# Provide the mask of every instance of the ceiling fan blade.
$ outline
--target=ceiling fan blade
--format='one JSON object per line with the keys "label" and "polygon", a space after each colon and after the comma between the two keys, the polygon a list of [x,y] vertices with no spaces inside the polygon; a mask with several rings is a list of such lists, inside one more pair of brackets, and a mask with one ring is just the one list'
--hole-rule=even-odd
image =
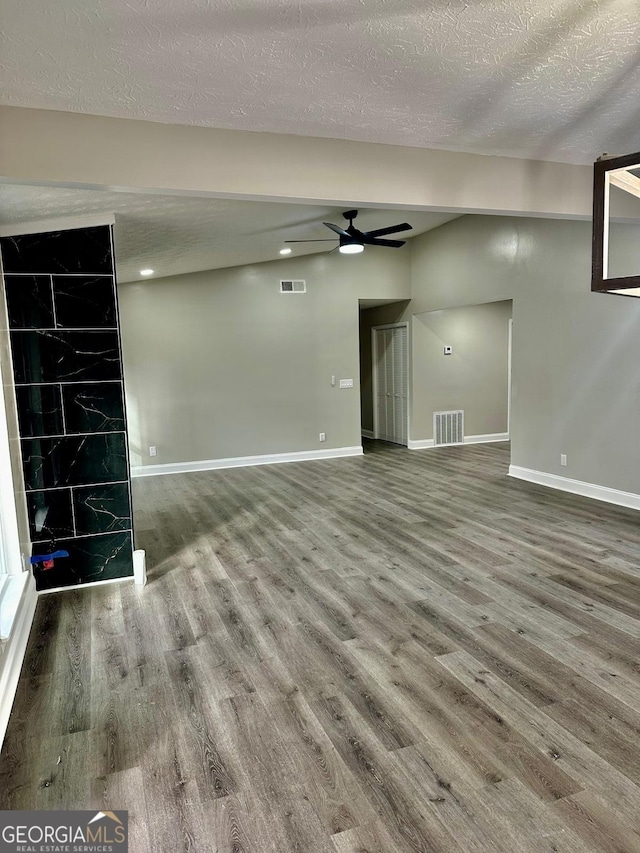
{"label": "ceiling fan blade", "polygon": [[334,242],[336,238],[327,238],[325,239],[320,239],[298,240],[285,240],[284,243],[294,243],[317,242]]}
{"label": "ceiling fan blade", "polygon": [[365,232],[369,237],[378,237],[403,231],[411,230],[412,226],[407,222],[397,225]]}
{"label": "ceiling fan blade", "polygon": [[328,222],[323,222],[324,225],[329,228],[337,234],[348,238],[352,236],[349,233],[349,232],[333,224]]}
{"label": "ceiling fan blade", "polygon": [[391,240],[379,239],[368,236],[370,235],[366,235],[362,240],[363,243],[367,245],[379,246],[388,247],[394,247],[398,248],[404,246],[406,241]]}

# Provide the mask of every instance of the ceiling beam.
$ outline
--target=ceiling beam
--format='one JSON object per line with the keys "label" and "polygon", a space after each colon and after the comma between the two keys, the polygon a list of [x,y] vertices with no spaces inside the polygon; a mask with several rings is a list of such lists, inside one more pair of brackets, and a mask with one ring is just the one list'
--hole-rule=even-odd
{"label": "ceiling beam", "polygon": [[489,213],[590,219],[592,202],[592,167],[418,148],[309,137],[226,130],[5,106],[0,107],[0,178],[5,181],[113,190],[170,193],[227,198],[449,211],[459,213]]}

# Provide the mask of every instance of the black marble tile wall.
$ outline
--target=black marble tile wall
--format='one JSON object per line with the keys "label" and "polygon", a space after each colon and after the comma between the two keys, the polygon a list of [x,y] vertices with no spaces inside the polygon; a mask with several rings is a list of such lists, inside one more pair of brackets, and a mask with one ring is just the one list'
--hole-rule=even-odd
{"label": "black marble tile wall", "polygon": [[31,491],[27,493],[27,503],[29,515],[30,536],[32,543],[41,542],[47,543],[60,537],[67,538],[75,535],[72,505],[72,493],[70,489],[52,489],[45,491]]}
{"label": "black marble tile wall", "polygon": [[21,277],[5,276],[5,284],[7,303],[7,313],[10,319],[10,326],[17,328],[39,329],[44,328],[55,328],[51,276],[26,275]]}
{"label": "black marble tile wall", "polygon": [[45,383],[59,381],[106,381],[121,379],[121,364],[119,348],[118,332],[97,330],[87,331],[12,330],[10,333],[16,383]]}
{"label": "black marble tile wall", "polygon": [[52,436],[64,434],[64,424],[62,412],[62,395],[61,386],[57,384],[33,384],[16,386],[16,399],[20,433],[21,437],[40,436]]}
{"label": "black marble tile wall", "polygon": [[91,483],[99,484],[127,480],[128,471],[125,440],[125,434],[121,432],[114,432],[92,435],[34,438],[22,439],[22,456],[25,484],[26,488],[35,490],[57,488],[61,486],[73,486]]}
{"label": "black marble tile wall", "polygon": [[2,256],[4,273],[42,273],[46,274],[63,273],[105,274],[113,275],[114,267],[111,244],[111,226],[95,226],[97,227],[21,235],[2,239]]}
{"label": "black marble tile wall", "polygon": [[101,487],[77,488],[73,489],[73,508],[76,526],[79,534],[101,533],[126,530],[130,528],[131,515],[129,489],[127,483],[119,483]]}
{"label": "black marble tile wall", "polygon": [[131,575],[133,558],[131,531],[57,540],[57,547],[69,552],[69,557],[57,561],[52,569],[40,571],[35,575],[39,589],[52,589],[64,586],[72,586],[85,583],[116,579]]}
{"label": "black marble tile wall", "polygon": [[43,561],[33,565],[38,589],[50,589],[133,575],[133,547],[129,468],[116,292],[110,226],[35,234],[0,239],[11,343],[33,557],[45,556],[56,551],[67,551],[70,556],[55,559],[52,567],[45,569]]}
{"label": "black marble tile wall", "polygon": [[123,389],[121,382],[104,382],[102,383],[75,383],[62,386],[63,408],[67,434],[124,431],[125,427]]}
{"label": "black marble tile wall", "polygon": [[109,276],[66,276],[52,275],[56,322],[57,328],[74,328],[81,329],[97,327],[116,328],[116,308],[113,278]]}

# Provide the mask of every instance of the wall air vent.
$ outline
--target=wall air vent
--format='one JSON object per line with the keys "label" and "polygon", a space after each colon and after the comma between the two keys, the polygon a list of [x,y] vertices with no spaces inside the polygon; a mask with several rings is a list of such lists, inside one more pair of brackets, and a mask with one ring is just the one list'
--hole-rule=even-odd
{"label": "wall air vent", "polygon": [[433,423],[434,445],[441,445],[462,444],[464,441],[464,410],[440,412],[434,412],[433,417]]}
{"label": "wall air vent", "polygon": [[306,280],[280,280],[280,293],[306,293]]}

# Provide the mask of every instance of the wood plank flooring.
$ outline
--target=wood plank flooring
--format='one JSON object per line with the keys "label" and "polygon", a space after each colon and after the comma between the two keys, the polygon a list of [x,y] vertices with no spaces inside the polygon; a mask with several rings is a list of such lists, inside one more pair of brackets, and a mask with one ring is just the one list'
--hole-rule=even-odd
{"label": "wood plank flooring", "polygon": [[362,458],[158,477],[134,482],[137,545],[146,549],[150,584],[142,590],[128,583],[41,597],[0,765],[1,808],[128,808],[133,853],[290,853],[633,853],[640,850],[640,543],[638,514],[509,479],[506,443],[416,452],[372,442]]}

